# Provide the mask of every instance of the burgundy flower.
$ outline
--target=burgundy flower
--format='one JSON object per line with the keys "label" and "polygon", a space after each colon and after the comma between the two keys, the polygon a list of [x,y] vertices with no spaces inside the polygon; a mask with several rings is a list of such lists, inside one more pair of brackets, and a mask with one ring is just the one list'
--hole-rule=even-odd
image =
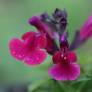
{"label": "burgundy flower", "polygon": [[9,46],[10,52],[12,56],[18,60],[20,60],[24,63],[28,64],[29,65],[36,65],[41,63],[45,60],[47,55],[45,50],[42,49],[45,47],[46,43],[46,35],[45,34],[35,33],[37,32],[33,32],[29,31],[31,32],[26,32],[22,37],[22,39],[19,39],[15,38],[10,41]]}
{"label": "burgundy flower", "polygon": [[72,51],[69,51],[68,48],[69,48],[68,43],[66,40],[66,39],[63,38],[60,45],[61,48],[59,52],[58,50],[53,56],[53,61],[55,65],[49,69],[49,73],[54,79],[59,80],[75,80],[79,77],[80,73],[80,68],[79,64],[76,63],[77,59],[77,58],[76,54]]}

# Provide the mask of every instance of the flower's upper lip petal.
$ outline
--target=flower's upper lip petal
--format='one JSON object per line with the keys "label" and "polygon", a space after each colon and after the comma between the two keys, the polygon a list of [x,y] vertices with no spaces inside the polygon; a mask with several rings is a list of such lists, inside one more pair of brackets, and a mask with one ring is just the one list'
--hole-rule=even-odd
{"label": "flower's upper lip petal", "polygon": [[49,73],[51,77],[52,75],[52,79],[53,78],[56,80],[75,80],[79,77],[80,73],[80,66],[78,64],[72,63],[70,64],[67,66],[68,65],[63,65],[57,64],[49,69]]}
{"label": "flower's upper lip petal", "polygon": [[28,22],[30,22],[28,23],[34,26],[38,29],[39,32],[45,33],[51,37],[53,40],[53,32],[51,28],[46,24],[43,22],[42,21],[40,16],[32,16],[34,17],[30,18]]}

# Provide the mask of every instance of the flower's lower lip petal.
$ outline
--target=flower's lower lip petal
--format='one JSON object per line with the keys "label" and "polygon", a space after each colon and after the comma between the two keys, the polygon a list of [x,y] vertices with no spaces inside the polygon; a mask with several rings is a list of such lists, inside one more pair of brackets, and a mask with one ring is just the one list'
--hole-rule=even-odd
{"label": "flower's lower lip petal", "polygon": [[21,38],[24,40],[25,40],[30,37],[33,38],[35,36],[36,32],[29,31],[29,32],[24,33]]}
{"label": "flower's lower lip petal", "polygon": [[71,63],[71,68],[70,72],[71,72],[69,76],[69,80],[75,80],[79,77],[80,73],[80,65],[75,63],[73,63],[72,65]]}
{"label": "flower's lower lip petal", "polygon": [[20,40],[16,38],[15,38],[11,40],[9,44],[9,47],[11,55],[18,60],[23,60],[27,53],[27,51],[24,46],[24,45],[21,40]]}
{"label": "flower's lower lip petal", "polygon": [[46,59],[47,55],[45,51],[43,50],[38,50],[40,49],[36,50],[32,52],[31,52],[25,57],[24,62],[25,64],[30,65],[36,65],[40,64]]}
{"label": "flower's lower lip petal", "polygon": [[71,64],[67,66],[58,64],[49,69],[49,72],[50,76],[56,80],[63,80],[61,81],[68,80],[75,80],[79,77],[80,73],[80,66],[77,64]]}
{"label": "flower's lower lip petal", "polygon": [[42,33],[43,34],[38,33],[37,37],[35,38],[34,45],[37,47],[41,48],[45,48],[47,43],[46,34]]}
{"label": "flower's lower lip petal", "polygon": [[61,70],[60,67],[61,69],[60,64],[59,66],[58,64],[54,66],[49,69],[49,72],[50,76],[56,80],[67,80],[66,76],[63,75]]}

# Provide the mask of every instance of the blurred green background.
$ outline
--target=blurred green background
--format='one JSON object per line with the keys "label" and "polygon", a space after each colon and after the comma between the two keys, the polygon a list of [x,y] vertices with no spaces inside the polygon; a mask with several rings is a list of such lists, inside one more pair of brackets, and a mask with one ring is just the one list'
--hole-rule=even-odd
{"label": "blurred green background", "polygon": [[[40,80],[45,80],[50,78],[47,71],[50,65],[51,58],[50,55],[47,59],[43,64],[36,67],[29,66],[25,65],[21,62],[17,61],[10,55],[8,45],[9,40],[14,37],[19,37],[24,33],[30,30],[35,30],[35,28],[29,25],[28,22],[27,22],[30,17],[40,14],[44,12],[48,12],[50,14],[56,9],[54,8],[66,9],[68,13],[68,19],[69,21],[68,30],[70,33],[70,41],[72,41],[75,30],[80,29],[80,28],[87,19],[92,13],[92,0],[0,0],[0,84],[10,84],[22,82],[32,82]],[[92,40],[89,40],[85,45],[81,47],[76,51],[78,54],[79,62],[84,68],[87,74],[92,68],[91,69],[92,62]],[[91,71],[90,74],[92,73]],[[90,91],[91,92],[92,92],[92,90]],[[88,90],[87,92],[89,92]]]}

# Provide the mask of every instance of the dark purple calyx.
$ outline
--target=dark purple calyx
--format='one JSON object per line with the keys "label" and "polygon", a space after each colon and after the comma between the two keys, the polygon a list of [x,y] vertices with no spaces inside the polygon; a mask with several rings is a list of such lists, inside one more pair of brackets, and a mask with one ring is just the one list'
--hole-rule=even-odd
{"label": "dark purple calyx", "polygon": [[41,17],[43,22],[47,24],[48,24],[49,27],[52,28],[53,31],[58,32],[59,35],[63,34],[66,29],[67,25],[67,12],[65,10],[61,10],[57,8],[52,15],[53,16],[50,16],[46,13],[42,14]]}
{"label": "dark purple calyx", "polygon": [[80,39],[80,31],[77,30],[75,33],[75,34],[74,38],[71,44],[70,45],[69,50],[74,50],[81,46],[82,45],[86,42],[86,39],[82,39],[84,40]]}

